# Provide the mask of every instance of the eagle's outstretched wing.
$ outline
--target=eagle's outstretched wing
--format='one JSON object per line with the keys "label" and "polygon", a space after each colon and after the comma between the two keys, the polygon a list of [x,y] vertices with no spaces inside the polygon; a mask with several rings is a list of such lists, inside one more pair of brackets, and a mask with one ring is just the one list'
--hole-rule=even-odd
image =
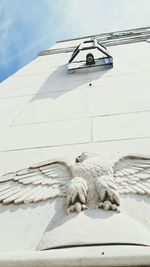
{"label": "eagle's outstretched wing", "polygon": [[34,165],[26,169],[4,175],[0,179],[0,202],[4,204],[13,203],[17,204],[24,203],[38,202],[39,201],[50,199],[57,197],[61,197],[66,196],[66,184],[71,178],[71,171],[68,164],[67,160],[57,159],[56,160],[52,160]]}
{"label": "eagle's outstretched wing", "polygon": [[144,195],[145,194],[150,196],[150,157],[143,156],[137,155],[129,155],[119,159],[114,165],[114,172],[115,182],[117,186],[119,192],[123,194],[129,193],[138,194]]}

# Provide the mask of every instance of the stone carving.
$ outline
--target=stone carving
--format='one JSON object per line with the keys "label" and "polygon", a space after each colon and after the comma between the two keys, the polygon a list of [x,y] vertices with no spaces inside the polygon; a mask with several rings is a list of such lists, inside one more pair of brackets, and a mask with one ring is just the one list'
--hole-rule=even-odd
{"label": "stone carving", "polygon": [[15,204],[36,202],[59,197],[66,197],[67,201],[67,211],[70,212],[74,211],[79,212],[87,208],[91,203],[97,203],[99,208],[107,210],[119,211],[120,199],[118,194],[126,194],[130,193],[135,194],[143,194],[150,195],[150,157],[135,155],[128,155],[121,158],[114,163],[111,164],[106,161],[97,154],[93,153],[84,152],[79,156],[77,157],[75,163],[73,163],[65,159],[53,159],[42,163],[36,164],[26,169],[4,175],[0,179],[0,202],[4,204],[15,203]]}

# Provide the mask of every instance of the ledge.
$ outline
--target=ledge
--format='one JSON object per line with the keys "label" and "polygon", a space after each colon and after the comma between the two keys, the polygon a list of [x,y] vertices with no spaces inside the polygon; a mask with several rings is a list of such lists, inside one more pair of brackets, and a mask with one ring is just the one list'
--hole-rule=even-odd
{"label": "ledge", "polygon": [[[73,41],[78,41],[78,39],[80,44],[81,40],[89,38],[96,37],[97,41],[107,47],[112,46],[137,42],[140,42],[145,41],[150,38],[150,27],[143,27],[145,28],[140,28],[128,30],[126,30],[114,32],[99,34],[97,34],[93,36],[87,36],[80,38],[71,39],[55,42],[57,43],[61,43]],[[69,52],[73,52],[76,46],[77,45],[71,46],[70,47],[68,43],[68,47],[65,48],[61,48],[44,50],[38,53],[38,56],[42,56],[54,54],[65,53]]]}
{"label": "ledge", "polygon": [[6,253],[0,253],[0,266],[7,267],[18,267],[22,266],[23,267],[49,267],[47,266],[57,267],[61,266],[62,267],[76,266],[80,267],[103,266],[146,266],[150,266],[150,247],[132,246],[101,246],[97,247],[87,247],[77,248],[61,249],[57,249],[46,251],[36,252]]}

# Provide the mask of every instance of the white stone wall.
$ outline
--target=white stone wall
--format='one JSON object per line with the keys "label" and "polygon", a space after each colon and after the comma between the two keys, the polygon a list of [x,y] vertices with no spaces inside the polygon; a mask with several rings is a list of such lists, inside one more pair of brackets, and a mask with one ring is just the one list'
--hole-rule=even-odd
{"label": "white stone wall", "polygon": [[[37,162],[58,156],[74,157],[83,151],[93,151],[101,153],[106,157],[111,157],[119,152],[124,153],[132,153],[136,152],[150,154],[150,77],[149,73],[150,69],[150,43],[144,42],[129,44],[111,47],[108,49],[114,58],[114,65],[113,69],[102,71],[81,72],[70,74],[67,71],[67,64],[71,54],[69,53],[63,53],[44,56],[40,56],[2,83],[0,89],[0,160],[1,164],[0,173],[2,174],[23,168],[28,166],[32,163]],[[35,250],[54,212],[53,207],[48,201],[46,205],[40,204],[34,204],[26,206],[22,205],[17,208],[13,205],[5,207],[1,206],[0,223],[0,233],[1,239],[0,246],[0,250]],[[140,203],[140,213],[143,209],[143,203]],[[149,228],[150,221],[144,222]],[[128,212],[132,215],[132,207]],[[74,45],[72,40],[70,46]],[[65,43],[61,44],[65,48]],[[88,86],[90,82],[93,86]]]}
{"label": "white stone wall", "polygon": [[[1,136],[0,151],[47,147],[87,144],[87,149],[89,144],[103,146],[105,141],[106,146],[110,145],[114,142],[118,144],[127,143],[127,140],[133,139],[133,143],[136,142],[141,143],[146,138],[150,138],[150,128],[148,123],[150,111],[149,101],[150,97],[149,88],[150,80],[149,73],[150,65],[149,61],[150,57],[150,44],[146,42],[137,43],[110,47],[109,49],[114,59],[114,68],[109,70],[101,71],[91,71],[68,74],[67,69],[67,63],[71,53],[66,53],[43,56],[39,57],[16,73],[1,84],[0,95],[0,118]],[[88,86],[90,81],[93,86]],[[135,140],[142,138],[140,142]]]}

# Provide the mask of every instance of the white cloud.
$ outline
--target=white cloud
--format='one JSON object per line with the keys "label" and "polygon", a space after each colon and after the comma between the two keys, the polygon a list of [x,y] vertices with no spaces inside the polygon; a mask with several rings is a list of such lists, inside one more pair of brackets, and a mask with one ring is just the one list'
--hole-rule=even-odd
{"label": "white cloud", "polygon": [[68,16],[73,26],[73,22],[78,29],[79,33],[84,34],[100,33],[106,31],[118,30],[123,29],[146,26],[150,26],[150,18],[149,14],[150,6],[150,1],[148,0],[89,0],[80,0],[82,1],[75,0],[71,0],[67,6],[68,12]]}

